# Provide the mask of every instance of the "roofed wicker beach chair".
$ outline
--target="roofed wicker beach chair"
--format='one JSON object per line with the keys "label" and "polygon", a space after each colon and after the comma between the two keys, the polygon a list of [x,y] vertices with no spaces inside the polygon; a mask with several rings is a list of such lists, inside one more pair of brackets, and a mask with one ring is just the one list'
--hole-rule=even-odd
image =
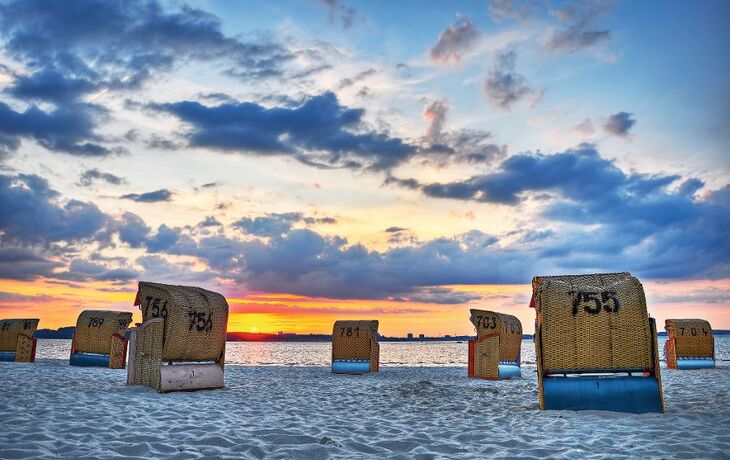
{"label": "roofed wicker beach chair", "polygon": [[144,322],[131,332],[127,383],[131,385],[146,385],[163,392],[221,388],[224,386],[224,366],[228,311],[226,299],[220,294],[197,287],[177,286],[140,281],[135,305],[140,305]]}
{"label": "roofed wicker beach chair", "polygon": [[5,319],[0,321],[0,361],[23,362],[35,362],[36,340],[33,335],[39,323],[40,319]]}
{"label": "roofed wicker beach chair", "polygon": [[532,282],[533,294],[531,305],[536,309],[535,339],[540,403],[540,409],[601,410],[637,413],[664,411],[660,373],[655,320],[648,315],[643,288],[639,280],[627,273],[603,274],[535,277]]}
{"label": "roofed wicker beach chair", "polygon": [[665,329],[668,335],[665,345],[665,355],[667,367],[671,369],[692,369],[715,368],[715,359],[714,338],[709,321],[698,319],[666,319],[665,324]]}
{"label": "roofed wicker beach chair", "polygon": [[360,374],[379,371],[378,320],[339,320],[334,323],[332,341],[332,372],[344,374]]}
{"label": "roofed wicker beach chair", "polygon": [[479,378],[492,380],[521,377],[520,358],[522,335],[522,324],[515,316],[485,310],[471,309],[470,319],[476,329],[477,337],[469,341],[468,362],[468,377],[473,378]]}
{"label": "roofed wicker beach chair", "polygon": [[132,320],[132,312],[93,310],[86,310],[79,314],[72,341],[70,360],[70,365],[79,366],[89,366],[106,367],[114,369],[124,369],[126,361],[127,341],[125,335]]}

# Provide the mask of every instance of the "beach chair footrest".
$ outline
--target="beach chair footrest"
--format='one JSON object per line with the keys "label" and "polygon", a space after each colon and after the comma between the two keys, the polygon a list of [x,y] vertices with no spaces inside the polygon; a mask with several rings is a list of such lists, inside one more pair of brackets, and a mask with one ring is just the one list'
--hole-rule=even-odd
{"label": "beach chair footrest", "polygon": [[109,367],[109,355],[86,353],[77,352],[72,354],[69,361],[70,365],[74,366],[93,367]]}
{"label": "beach chair footrest", "polygon": [[16,353],[14,352],[0,352],[0,361],[15,362],[16,360]]}
{"label": "beach chair footrest", "polygon": [[521,370],[519,365],[515,363],[501,363],[498,365],[499,373],[499,379],[520,378],[521,376]]}
{"label": "beach chair footrest", "polygon": [[160,392],[181,391],[222,388],[224,385],[224,371],[222,365],[215,363],[209,364],[184,364],[162,365],[160,371]]}
{"label": "beach chair footrest", "polygon": [[627,376],[605,377],[543,377],[543,386],[544,410],[602,410],[634,413],[661,412],[661,406],[659,388],[657,379],[653,377],[637,377]]}
{"label": "beach chair footrest", "polygon": [[335,360],[332,364],[332,373],[347,374],[360,374],[369,373],[371,369],[370,360]]}
{"label": "beach chair footrest", "polygon": [[685,370],[692,369],[715,368],[715,363],[714,359],[710,358],[680,358],[678,357],[676,361],[677,369],[683,369]]}

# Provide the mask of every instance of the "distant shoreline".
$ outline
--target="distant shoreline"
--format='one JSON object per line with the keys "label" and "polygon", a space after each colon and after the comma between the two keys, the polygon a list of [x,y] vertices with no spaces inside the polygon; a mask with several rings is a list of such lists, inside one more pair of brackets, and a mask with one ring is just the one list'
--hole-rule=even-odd
{"label": "distant shoreline", "polygon": [[[226,340],[229,342],[331,342],[331,334],[305,334],[285,333],[275,334],[263,333],[229,332]],[[465,342],[476,337],[470,335],[468,336],[430,337],[416,337],[412,338],[402,337],[387,337],[381,336],[378,341],[385,342]],[[58,328],[57,330],[47,329],[40,329],[35,332],[34,336],[39,339],[71,339],[73,336],[74,326]],[[730,335],[730,330],[713,330],[713,334],[716,336]],[[530,334],[524,334],[522,340],[532,340],[534,336]],[[660,331],[657,336],[667,336],[666,332]]]}

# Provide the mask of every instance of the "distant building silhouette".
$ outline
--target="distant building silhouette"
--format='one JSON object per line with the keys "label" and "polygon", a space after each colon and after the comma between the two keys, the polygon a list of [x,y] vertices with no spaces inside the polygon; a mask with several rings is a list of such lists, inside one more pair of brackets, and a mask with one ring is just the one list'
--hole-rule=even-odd
{"label": "distant building silhouette", "polygon": [[412,340],[413,338],[413,333],[410,333],[410,331],[407,335],[407,339]]}
{"label": "distant building silhouette", "polygon": [[422,333],[419,334],[419,339],[424,339],[425,337],[426,336]]}

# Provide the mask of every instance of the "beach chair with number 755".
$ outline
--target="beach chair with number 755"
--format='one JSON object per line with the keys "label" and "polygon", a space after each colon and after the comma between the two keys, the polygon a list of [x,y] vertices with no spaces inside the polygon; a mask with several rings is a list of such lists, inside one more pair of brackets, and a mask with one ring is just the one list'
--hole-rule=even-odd
{"label": "beach chair with number 755", "polygon": [[332,372],[343,374],[360,374],[379,371],[378,320],[339,320],[334,323],[332,341]]}
{"label": "beach chair with number 755", "polygon": [[177,286],[146,282],[140,282],[135,304],[142,310],[143,323],[131,332],[127,383],[131,385],[146,385],[163,392],[220,388],[224,386],[224,371],[225,349],[228,315],[228,305],[225,298],[220,294],[197,287]]}
{"label": "beach chair with number 755", "polygon": [[643,288],[639,280],[627,273],[535,277],[532,284],[533,294],[531,305],[536,309],[536,322],[535,339],[540,409],[601,410],[637,413],[664,411],[655,325],[654,319],[649,317]]}

